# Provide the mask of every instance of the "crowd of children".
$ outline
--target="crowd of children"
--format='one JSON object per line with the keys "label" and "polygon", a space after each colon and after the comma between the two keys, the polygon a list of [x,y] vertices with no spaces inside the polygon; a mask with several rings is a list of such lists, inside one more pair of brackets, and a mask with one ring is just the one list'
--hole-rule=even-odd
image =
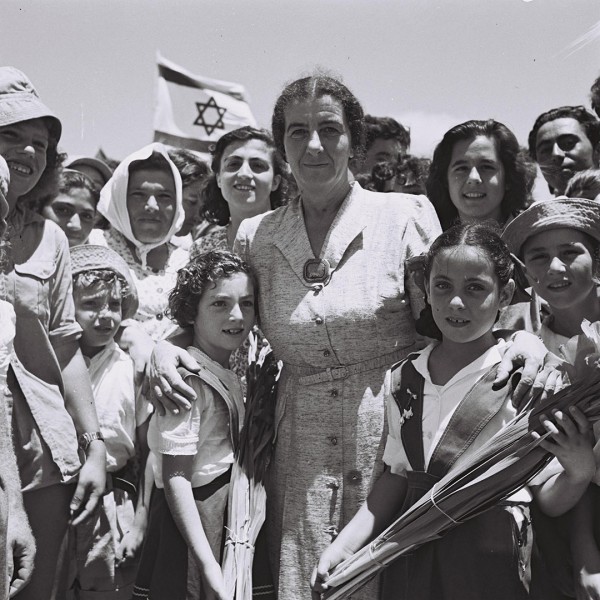
{"label": "crowd of children", "polygon": [[[0,387],[0,544],[0,594],[22,599],[229,600],[220,565],[227,534],[226,511],[232,467],[245,415],[244,384],[235,355],[259,320],[259,280],[250,264],[235,253],[234,239],[242,221],[278,208],[296,186],[269,132],[246,127],[222,136],[211,168],[193,153],[155,143],[134,152],[113,170],[100,159],[71,160],[65,168],[58,147],[62,125],[20,70],[5,66],[0,69]],[[420,258],[424,307],[416,324],[422,344],[388,370],[383,381],[386,434],[370,494],[351,520],[327,532],[332,542],[317,560],[311,580],[287,596],[301,599],[326,593],[333,568],[368,543],[436,484],[451,468],[471,457],[521,410],[510,385],[497,389],[498,368],[514,339],[499,333],[500,325],[519,323],[540,339],[567,381],[582,338],[582,322],[600,323],[600,180],[597,169],[582,170],[564,185],[566,196],[530,203],[531,184],[516,138],[503,124],[491,121],[470,121],[449,130],[436,151],[426,185],[444,229]],[[539,445],[554,457],[547,467],[498,505],[390,564],[378,584],[380,599],[435,600],[600,598],[600,552],[598,498],[599,430],[576,408],[542,416],[547,436]],[[187,410],[154,408],[148,397],[165,395],[144,377],[154,343],[177,330],[192,360],[179,354],[181,380],[194,399]],[[406,147],[389,163],[374,162],[371,183],[379,190],[424,194],[427,164],[406,156]],[[316,298],[338,271],[318,256],[301,265],[307,296]],[[506,318],[525,299],[527,319]],[[255,597],[274,598],[276,586],[265,585]],[[420,300],[413,289],[409,302]]]}

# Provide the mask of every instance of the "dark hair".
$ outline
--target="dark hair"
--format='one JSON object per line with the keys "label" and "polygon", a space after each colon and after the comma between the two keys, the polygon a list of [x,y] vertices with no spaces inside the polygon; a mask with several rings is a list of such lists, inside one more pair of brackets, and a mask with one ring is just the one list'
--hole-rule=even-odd
{"label": "dark hair", "polygon": [[426,184],[427,194],[437,213],[443,230],[447,229],[458,220],[458,212],[450,197],[448,182],[448,171],[454,146],[457,142],[483,136],[493,139],[500,160],[504,169],[505,189],[500,208],[502,216],[505,220],[512,214],[525,208],[527,200],[527,173],[526,166],[519,151],[519,145],[515,136],[504,124],[491,119],[489,120],[471,120],[458,125],[447,131],[442,140],[435,149]]}
{"label": "dark hair", "polygon": [[536,145],[538,130],[545,124],[551,121],[561,118],[572,118],[579,122],[582,126],[594,150],[600,141],[600,120],[582,106],[564,106],[550,110],[538,116],[528,137],[528,146],[529,152],[532,158],[537,161]]}
{"label": "dark hair", "polygon": [[46,167],[33,189],[28,192],[19,199],[19,202],[26,206],[33,208],[37,206],[48,198],[54,198],[58,192],[59,178],[62,171],[62,166],[67,157],[67,153],[63,153],[58,150],[58,139],[53,135],[54,129],[53,125],[49,119],[41,117],[48,130],[48,146],[46,152]]}
{"label": "dark hair", "polygon": [[372,146],[376,139],[394,139],[407,149],[410,147],[411,138],[410,137],[410,130],[391,117],[378,117],[370,115],[365,115],[364,119],[365,125],[365,149],[367,150]]}
{"label": "dark hair", "polygon": [[371,172],[371,178],[375,191],[381,192],[385,192],[386,184],[396,176],[398,164],[397,161],[381,161],[374,165]]}
{"label": "dark hair", "polygon": [[[65,169],[60,175],[58,183],[58,194],[69,194],[70,191],[74,189],[82,189],[87,190],[95,207],[97,206],[100,196],[100,192],[92,180],[82,172],[69,169]],[[56,198],[56,196],[45,198],[41,208],[46,206]]]}
{"label": "dark hair", "polygon": [[245,142],[255,139],[265,142],[272,151],[272,156],[274,175],[279,175],[281,179],[279,186],[270,193],[270,204],[272,209],[282,206],[286,200],[288,172],[287,166],[281,155],[276,148],[272,137],[266,129],[258,129],[250,126],[246,126],[224,134],[217,142],[213,155],[211,166],[213,172],[208,178],[202,192],[203,206],[203,216],[207,221],[221,225],[228,225],[230,218],[229,206],[217,184],[216,175],[221,171],[221,162],[226,149],[231,144],[237,142]]}
{"label": "dark hair", "polygon": [[237,273],[244,273],[248,275],[253,283],[256,297],[257,284],[253,273],[248,264],[235,254],[224,250],[214,250],[196,256],[184,267],[178,271],[175,287],[169,294],[168,306],[168,313],[172,320],[176,321],[180,327],[187,327],[197,317],[198,304],[205,291],[219,280]]}
{"label": "dark hair", "polygon": [[574,174],[569,181],[564,195],[571,198],[585,198],[593,200],[600,194],[600,169],[587,169]]}
{"label": "dark hair", "polygon": [[[424,281],[428,281],[430,276],[433,263],[438,254],[444,250],[462,246],[472,246],[486,253],[494,267],[494,273],[498,281],[500,288],[504,288],[514,275],[514,266],[509,249],[500,237],[499,232],[488,225],[477,223],[466,223],[453,226],[441,234],[432,244],[426,256],[424,272]],[[426,306],[421,313],[416,323],[416,328],[418,333],[434,339],[442,339],[442,334],[434,320],[431,306],[427,300]]]}
{"label": "dark hair", "polygon": [[364,115],[362,107],[357,99],[347,87],[336,78],[322,74],[315,74],[292,82],[283,89],[275,104],[272,119],[272,128],[275,144],[285,159],[284,141],[285,137],[285,112],[290,105],[296,102],[320,98],[326,95],[330,96],[341,104],[350,134],[350,140],[354,158],[360,160],[364,155],[365,128]]}
{"label": "dark hair", "polygon": [[189,186],[197,181],[202,180],[210,173],[210,169],[207,163],[193,152],[189,150],[181,148],[168,149],[168,154],[171,160],[175,165],[181,175],[182,183],[182,187]]}
{"label": "dark hair", "polygon": [[591,104],[592,108],[598,117],[600,118],[600,75],[594,82],[591,87],[590,92],[590,96]]}
{"label": "dark hair", "polygon": [[164,156],[158,152],[154,151],[147,159],[136,160],[131,162],[128,167],[129,177],[135,172],[143,170],[156,170],[165,172],[172,176],[173,174],[171,167]]}

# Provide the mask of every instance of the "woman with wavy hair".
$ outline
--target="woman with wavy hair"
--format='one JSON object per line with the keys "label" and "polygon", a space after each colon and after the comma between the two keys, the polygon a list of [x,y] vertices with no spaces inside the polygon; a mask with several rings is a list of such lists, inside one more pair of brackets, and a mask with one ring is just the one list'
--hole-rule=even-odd
{"label": "woman with wavy hair", "polygon": [[526,167],[516,137],[503,123],[491,120],[471,120],[455,126],[448,131],[435,149],[426,186],[428,197],[436,210],[444,231],[457,221],[494,221],[501,227],[515,214],[526,208],[528,196]]}

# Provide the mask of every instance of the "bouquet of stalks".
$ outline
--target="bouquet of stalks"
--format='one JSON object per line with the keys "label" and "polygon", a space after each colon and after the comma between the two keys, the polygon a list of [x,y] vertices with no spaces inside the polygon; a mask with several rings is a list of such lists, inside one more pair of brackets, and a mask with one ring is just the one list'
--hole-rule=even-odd
{"label": "bouquet of stalks", "polygon": [[[451,529],[489,509],[518,490],[542,470],[553,456],[539,446],[540,441],[549,435],[540,422],[540,414],[550,415],[553,410],[563,411],[574,405],[578,407],[592,423],[600,420],[600,366],[597,361],[600,336],[599,329],[596,346],[590,338],[579,347],[585,348],[586,357],[580,354],[568,370],[577,375],[572,384],[543,401],[531,400],[520,413],[464,463],[451,469],[435,486],[368,545],[336,567],[326,582],[329,588],[321,598],[332,600],[346,598],[364,586],[369,580],[397,558],[428,542],[438,539]],[[530,434],[536,431],[541,437],[536,439]]]}
{"label": "bouquet of stalks", "polygon": [[281,366],[274,358],[269,345],[258,350],[258,339],[250,333],[249,363],[247,374],[247,391],[245,416],[236,453],[236,461],[233,466],[228,503],[227,531],[222,569],[228,595],[233,600],[252,600],[252,566],[256,539],[265,520],[266,506],[266,495],[264,481],[273,450],[276,392]]}

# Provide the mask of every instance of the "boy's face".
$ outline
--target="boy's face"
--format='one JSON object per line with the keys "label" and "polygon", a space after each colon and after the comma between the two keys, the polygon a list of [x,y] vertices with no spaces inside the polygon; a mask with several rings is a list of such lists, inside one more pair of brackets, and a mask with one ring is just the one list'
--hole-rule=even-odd
{"label": "boy's face", "polygon": [[84,356],[92,357],[103,349],[114,337],[121,323],[122,317],[122,303],[120,295],[120,287],[118,282],[109,283],[99,282],[87,288],[77,288],[74,293],[76,319],[83,330],[80,345]]}
{"label": "boy's face", "polygon": [[255,297],[253,283],[246,273],[235,273],[229,276],[221,278],[211,287],[205,291],[199,301],[197,314],[193,323],[194,333],[194,344],[214,360],[227,368],[230,354],[242,344],[248,335],[255,321]]}
{"label": "boy's face", "polygon": [[595,284],[593,280],[595,265],[592,245],[589,238],[583,232],[569,228],[561,228],[544,231],[530,237],[523,246],[523,261],[527,270],[527,276],[538,295],[548,302],[551,308],[562,309],[575,308],[595,293]]}
{"label": "boy's face", "polygon": [[96,216],[96,206],[90,191],[84,188],[74,188],[67,193],[58,195],[47,204],[42,210],[42,215],[56,223],[66,234],[70,247],[78,245],[85,244],[93,228]]}
{"label": "boy's face", "polygon": [[170,229],[175,215],[176,203],[176,189],[173,175],[162,170],[142,169],[133,172],[129,178],[127,192],[127,208],[130,219],[132,231],[136,239],[143,243],[155,243],[164,240]]}

